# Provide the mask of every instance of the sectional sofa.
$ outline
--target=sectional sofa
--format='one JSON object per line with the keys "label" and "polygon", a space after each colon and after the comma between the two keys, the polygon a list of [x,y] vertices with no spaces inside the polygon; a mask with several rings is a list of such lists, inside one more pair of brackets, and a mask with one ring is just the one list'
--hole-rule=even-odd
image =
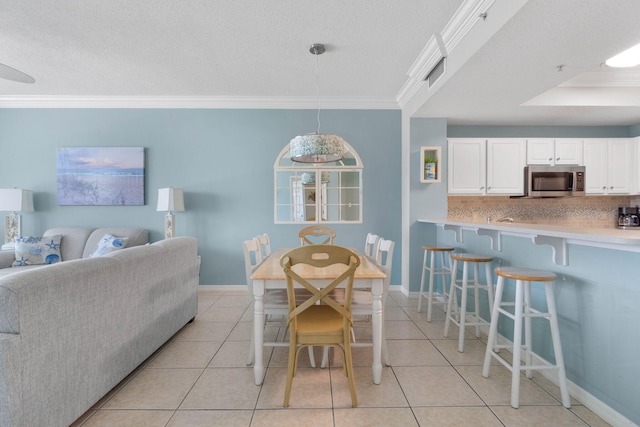
{"label": "sectional sofa", "polygon": [[[63,235],[60,245],[62,262],[43,266],[5,267],[11,254],[1,253],[0,267],[0,426],[69,426],[185,325],[196,316],[199,269],[196,238],[180,237],[147,244],[148,234],[145,230],[116,228],[94,229],[59,228],[46,231],[45,236]],[[129,238],[127,247],[98,257],[88,257],[106,233]]]}

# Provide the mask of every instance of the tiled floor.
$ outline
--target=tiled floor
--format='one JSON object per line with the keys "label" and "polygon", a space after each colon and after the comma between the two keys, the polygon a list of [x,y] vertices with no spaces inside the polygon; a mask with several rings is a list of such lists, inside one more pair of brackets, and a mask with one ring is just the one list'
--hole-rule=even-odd
{"label": "tiled floor", "polygon": [[[520,394],[520,409],[510,408],[510,372],[498,364],[492,366],[489,380],[481,377],[484,343],[467,332],[464,354],[457,351],[457,331],[454,325],[448,340],[443,337],[444,313],[435,307],[433,323],[426,323],[426,313],[417,313],[417,299],[408,299],[401,294],[392,292],[386,307],[386,330],[392,366],[383,368],[382,384],[372,384],[370,348],[354,348],[354,361],[359,407],[352,408],[345,378],[339,361],[328,369],[310,368],[306,354],[301,354],[301,366],[294,380],[290,408],[282,408],[287,357],[286,348],[265,351],[269,362],[263,386],[254,385],[252,368],[246,366],[251,330],[252,313],[248,294],[236,292],[199,291],[199,314],[195,322],[186,326],[176,336],[76,422],[74,426],[273,426],[524,426],[537,425],[570,426],[606,426],[605,422],[575,400],[570,410],[561,407],[558,388],[537,374],[532,381],[522,378]],[[358,328],[357,337],[366,337],[368,329]],[[276,335],[280,331],[273,326],[266,333]],[[320,360],[319,348],[316,359]]]}

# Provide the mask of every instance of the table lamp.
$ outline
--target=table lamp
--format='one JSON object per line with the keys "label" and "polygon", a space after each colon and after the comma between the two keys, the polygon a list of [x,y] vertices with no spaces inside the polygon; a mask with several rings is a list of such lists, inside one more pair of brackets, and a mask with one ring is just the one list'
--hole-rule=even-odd
{"label": "table lamp", "polygon": [[165,218],[165,239],[172,238],[175,236],[175,218],[172,211],[185,211],[184,205],[183,190],[178,188],[171,188],[163,188],[158,190],[158,198],[157,211],[166,211],[168,212]]}
{"label": "table lamp", "polygon": [[0,189],[0,211],[11,212],[11,214],[5,216],[4,229],[5,227],[4,240],[4,245],[2,245],[2,250],[9,250],[15,248],[15,238],[21,235],[21,216],[18,212],[34,212],[33,201],[33,191],[14,188],[15,189]]}

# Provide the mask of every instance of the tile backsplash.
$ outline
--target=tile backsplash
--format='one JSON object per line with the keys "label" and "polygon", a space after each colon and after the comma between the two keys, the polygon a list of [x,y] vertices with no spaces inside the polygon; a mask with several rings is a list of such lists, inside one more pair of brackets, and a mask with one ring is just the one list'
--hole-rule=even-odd
{"label": "tile backsplash", "polygon": [[486,222],[487,217],[491,217],[492,222],[504,217],[511,217],[516,222],[602,228],[614,228],[617,221],[618,207],[640,205],[640,196],[592,196],[561,198],[547,198],[537,199],[484,196],[448,196],[448,219],[477,222]]}

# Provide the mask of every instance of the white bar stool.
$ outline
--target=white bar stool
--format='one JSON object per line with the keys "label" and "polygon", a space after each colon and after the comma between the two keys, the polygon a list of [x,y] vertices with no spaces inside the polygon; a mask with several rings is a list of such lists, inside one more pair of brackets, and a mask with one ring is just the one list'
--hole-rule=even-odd
{"label": "white bar stool", "polygon": [[[493,285],[491,275],[490,265],[493,260],[492,257],[466,253],[450,254],[453,261],[451,284],[448,301],[445,325],[444,336],[448,338],[449,326],[451,321],[459,327],[458,351],[464,352],[464,336],[466,326],[475,326],[475,333],[476,337],[480,337],[480,326],[489,325],[489,322],[480,317],[480,308],[479,291],[484,289],[488,294],[489,313],[493,312]],[[474,289],[474,310],[467,320],[467,294],[470,289]],[[485,269],[485,282],[484,284],[479,281],[479,265],[484,263]],[[463,262],[463,275],[461,280],[457,279],[457,272],[458,262]],[[457,311],[457,300],[456,289],[461,289],[461,300],[459,312]],[[473,264],[473,279],[469,279],[469,263]],[[454,305],[456,309],[454,313]]]}
{"label": "white bar stool", "polygon": [[[512,372],[511,405],[514,409],[519,407],[519,398],[520,371],[525,370],[527,378],[532,378],[532,370],[555,369],[558,373],[558,381],[561,393],[562,403],[565,408],[570,408],[570,399],[567,386],[566,375],[561,347],[553,287],[556,277],[554,273],[526,268],[512,267],[498,267],[494,271],[498,277],[490,328],[482,375],[487,378],[489,374],[491,357],[493,356]],[[531,317],[539,317],[548,319],[550,324],[555,360],[555,365],[539,358],[541,365],[532,365],[532,350]],[[514,320],[513,345],[497,345],[497,327],[500,313]],[[531,307],[531,282],[544,282],[548,312],[544,313]],[[505,278],[516,280],[515,299],[514,303],[506,303],[502,301]],[[512,348],[513,360],[512,365],[495,351],[502,348]],[[522,343],[522,321],[524,317],[525,341],[524,347]],[[514,307],[513,314],[502,307]],[[521,352],[524,348],[524,364],[522,364]]]}
{"label": "white bar stool", "polygon": [[[432,313],[432,303],[439,303],[446,306],[450,287],[447,283],[447,276],[449,276],[449,283],[451,278],[451,264],[450,253],[455,249],[450,247],[441,247],[423,246],[424,253],[423,266],[418,307],[418,312],[421,312],[423,296],[427,299],[427,321],[431,323]],[[433,276],[441,276],[442,292],[433,294],[435,280]],[[426,273],[429,272],[429,277],[428,292],[424,292]],[[439,265],[437,265],[437,255],[439,255]]]}

